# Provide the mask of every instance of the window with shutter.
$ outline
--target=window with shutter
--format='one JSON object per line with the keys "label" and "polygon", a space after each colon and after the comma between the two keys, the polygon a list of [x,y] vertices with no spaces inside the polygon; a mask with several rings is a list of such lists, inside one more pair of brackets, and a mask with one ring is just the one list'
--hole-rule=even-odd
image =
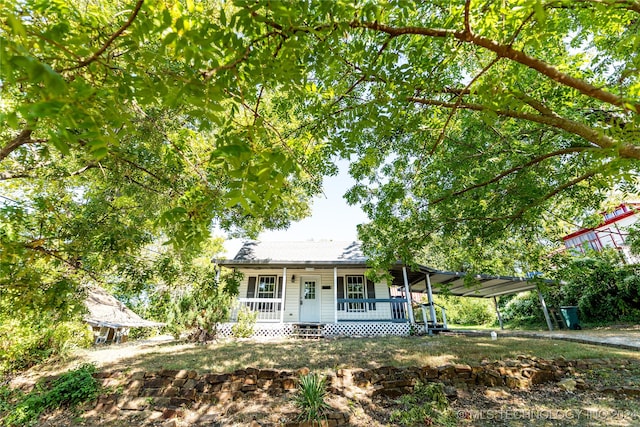
{"label": "window with shutter", "polygon": [[[370,299],[374,299],[376,298],[375,291],[375,286],[374,282],[368,279],[366,280],[367,284],[367,298]],[[376,310],[376,303],[369,302],[368,306],[369,310]]]}
{"label": "window with shutter", "polygon": [[[345,297],[344,282],[344,277],[337,277],[337,298],[340,299],[344,299]],[[345,304],[343,303],[339,303],[337,307],[337,310],[342,311],[346,310],[345,309]]]}
{"label": "window with shutter", "polygon": [[257,277],[253,276],[252,276],[248,278],[247,297],[248,298],[255,298],[255,292]]}
{"label": "window with shutter", "polygon": [[[364,276],[352,276],[346,276],[346,299],[366,299],[365,290]],[[347,311],[353,312],[358,311],[366,311],[365,304],[360,302],[349,302],[347,307]]]}

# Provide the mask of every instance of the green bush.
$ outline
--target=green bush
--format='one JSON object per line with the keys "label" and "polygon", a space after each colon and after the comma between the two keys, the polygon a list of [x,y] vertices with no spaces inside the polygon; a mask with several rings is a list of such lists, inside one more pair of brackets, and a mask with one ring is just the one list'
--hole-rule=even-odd
{"label": "green bush", "polygon": [[503,321],[510,322],[513,326],[536,325],[541,325],[545,323],[544,315],[536,292],[524,292],[513,296],[502,298],[503,307],[500,308]]}
{"label": "green bush", "polygon": [[245,306],[241,306],[238,312],[237,322],[231,326],[233,336],[237,338],[248,338],[253,336],[257,319],[258,312],[252,311]]}
{"label": "green bush", "polygon": [[40,319],[12,319],[8,318],[0,319],[0,373],[4,373],[26,369],[51,357],[65,358],[73,349],[90,347],[93,339],[92,334],[87,325],[80,321],[57,322],[52,319],[44,317]]}
{"label": "green bush", "polygon": [[618,254],[604,253],[591,253],[584,257],[565,260],[559,269],[559,277],[564,283],[559,288],[546,290],[545,294],[548,304],[556,306],[567,305],[578,305],[581,320],[596,323],[623,321],[636,322],[640,321],[640,265],[620,265]]}
{"label": "green bush", "polygon": [[73,408],[80,404],[96,398],[100,390],[100,385],[93,376],[96,366],[86,364],[77,369],[65,373],[49,384],[38,383],[33,391],[25,395],[17,395],[6,390],[0,393],[0,399],[5,402],[0,402],[0,408],[5,408],[6,415],[4,422],[6,426],[27,426],[34,425],[43,412],[63,407]]}
{"label": "green bush", "polygon": [[301,377],[299,381],[298,392],[295,399],[295,405],[300,410],[299,419],[302,421],[319,421],[325,418],[326,412],[330,407],[325,400],[327,394],[325,380],[314,374],[309,374]]}
{"label": "green bush", "polygon": [[[446,309],[447,323],[465,325],[482,325],[492,323],[496,318],[494,309],[491,301],[485,299],[465,297],[447,296],[443,297],[435,297],[436,303],[442,306]],[[440,308],[436,306],[436,313],[440,322]]]}
{"label": "green bush", "polygon": [[457,422],[455,415],[449,407],[449,403],[444,393],[442,383],[423,383],[419,381],[414,387],[413,393],[402,396],[397,402],[402,408],[391,412],[390,421],[403,426],[422,426],[426,425],[455,426]]}
{"label": "green bush", "polygon": [[184,331],[190,331],[189,339],[200,340],[204,333],[206,340],[215,338],[218,324],[228,320],[232,302],[237,294],[240,275],[236,272],[225,274],[218,278],[216,272],[210,268],[194,268],[193,275],[193,282],[186,286],[179,295],[173,295],[168,291],[154,296],[154,313],[153,318],[159,319],[166,323],[164,331],[170,333],[178,339]]}

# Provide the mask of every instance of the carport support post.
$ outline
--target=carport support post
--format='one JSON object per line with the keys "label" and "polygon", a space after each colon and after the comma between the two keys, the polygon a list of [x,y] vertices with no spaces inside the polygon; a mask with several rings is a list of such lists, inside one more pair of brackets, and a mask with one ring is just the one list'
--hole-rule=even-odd
{"label": "carport support post", "polygon": [[403,275],[405,290],[407,305],[407,309],[408,311],[410,324],[414,324],[415,322],[414,315],[412,307],[412,300],[408,278],[407,274],[406,267],[403,266]]}
{"label": "carport support post", "polygon": [[435,327],[437,323],[436,314],[433,298],[431,282],[430,281],[430,275],[426,273],[426,280],[428,296],[428,301],[430,309],[430,314],[433,325]]}
{"label": "carport support post", "polygon": [[499,321],[500,329],[502,330],[504,329],[503,325],[503,321],[501,315],[498,305],[496,296],[493,296],[493,299],[494,305],[497,315]]}
{"label": "carport support post", "polygon": [[541,304],[546,321],[547,325],[548,325],[549,331],[553,331],[553,325],[552,325],[548,310],[542,294],[538,286],[536,286],[536,288]]}

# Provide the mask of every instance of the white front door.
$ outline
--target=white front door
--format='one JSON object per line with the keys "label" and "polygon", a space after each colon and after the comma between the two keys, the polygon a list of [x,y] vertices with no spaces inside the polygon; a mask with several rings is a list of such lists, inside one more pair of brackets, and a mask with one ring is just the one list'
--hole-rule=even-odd
{"label": "white front door", "polygon": [[301,277],[300,316],[300,321],[305,322],[320,322],[320,287],[318,278],[308,277]]}

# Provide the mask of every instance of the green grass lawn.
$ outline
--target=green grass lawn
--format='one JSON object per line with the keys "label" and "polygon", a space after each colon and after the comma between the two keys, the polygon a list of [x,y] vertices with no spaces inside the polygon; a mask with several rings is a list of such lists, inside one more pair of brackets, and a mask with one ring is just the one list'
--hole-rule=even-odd
{"label": "green grass lawn", "polygon": [[[556,358],[562,356],[569,359],[604,358],[622,358],[640,360],[640,352],[554,340],[534,339],[515,337],[501,337],[493,342],[488,335],[480,337],[448,336],[416,337],[341,338],[337,339],[304,340],[284,339],[269,341],[243,340],[225,340],[211,344],[203,345],[174,342],[159,344],[143,353],[137,353],[133,347],[121,351],[133,351],[114,360],[103,359],[98,364],[103,369],[159,370],[164,369],[191,369],[199,371],[229,372],[248,367],[282,369],[293,369],[307,367],[314,371],[325,371],[341,368],[373,368],[383,366],[438,366],[449,363],[478,363],[484,360],[489,361],[512,358],[522,355],[543,358]],[[85,362],[91,351],[75,357],[74,363]]]}

